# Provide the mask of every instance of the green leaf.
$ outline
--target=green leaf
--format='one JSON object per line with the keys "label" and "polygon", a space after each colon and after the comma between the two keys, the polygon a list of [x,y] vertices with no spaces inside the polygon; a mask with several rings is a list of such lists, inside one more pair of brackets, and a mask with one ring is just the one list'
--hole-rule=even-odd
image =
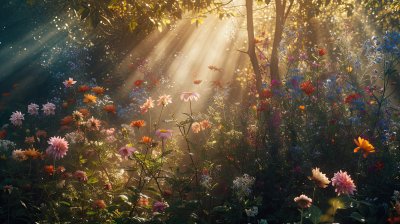
{"label": "green leaf", "polygon": [[95,176],[94,178],[93,176],[89,178],[87,182],[89,184],[93,184],[98,182],[99,181]]}
{"label": "green leaf", "polygon": [[92,215],[95,215],[97,213],[94,211],[89,211],[85,213],[90,216]]}
{"label": "green leaf", "polygon": [[313,224],[315,224],[319,223],[320,218],[322,214],[321,210],[317,207],[313,205],[305,212],[305,215],[304,213],[305,218],[309,219]]}
{"label": "green leaf", "polygon": [[64,205],[69,207],[72,205],[68,202],[64,201],[60,201],[59,204]]}

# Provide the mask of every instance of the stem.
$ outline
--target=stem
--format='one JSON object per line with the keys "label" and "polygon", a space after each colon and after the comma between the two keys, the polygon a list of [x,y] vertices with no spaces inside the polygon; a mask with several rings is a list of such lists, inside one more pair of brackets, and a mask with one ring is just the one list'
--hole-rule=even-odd
{"label": "stem", "polygon": [[303,216],[304,210],[302,207],[301,212],[301,217],[300,224],[303,224]]}

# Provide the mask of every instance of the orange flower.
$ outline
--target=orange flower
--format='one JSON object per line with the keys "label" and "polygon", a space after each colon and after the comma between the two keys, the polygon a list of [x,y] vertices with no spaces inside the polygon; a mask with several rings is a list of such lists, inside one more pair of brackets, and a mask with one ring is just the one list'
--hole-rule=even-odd
{"label": "orange flower", "polygon": [[54,171],[54,166],[52,165],[47,165],[44,167],[44,171],[49,175],[53,175],[55,170]]}
{"label": "orange flower", "polygon": [[82,108],[78,110],[84,117],[91,115],[90,114],[89,110],[85,108]]}
{"label": "orange flower", "polygon": [[363,157],[366,158],[369,153],[371,153],[375,152],[375,149],[373,145],[367,140],[360,137],[357,138],[359,139],[354,139],[355,144],[359,147],[357,147],[354,149],[354,153],[357,153],[361,148],[364,152]]}
{"label": "orange flower", "polygon": [[144,126],[145,126],[145,121],[143,120],[135,120],[137,121],[132,121],[130,125],[130,126],[140,128]]}
{"label": "orange flower", "polygon": [[60,125],[64,126],[69,125],[73,122],[73,117],[71,116],[68,116],[64,117],[62,120],[61,118]]}
{"label": "orange flower", "polygon": [[116,114],[116,107],[114,105],[110,104],[109,105],[105,105],[103,108],[105,111],[111,113]]}
{"label": "orange flower", "polygon": [[65,170],[65,167],[61,166],[58,166],[57,169],[57,173],[61,173],[65,172],[66,168]]}
{"label": "orange flower", "polygon": [[37,159],[41,157],[41,153],[40,152],[33,148],[32,149],[28,149],[24,151],[24,153],[28,158],[33,159]]}
{"label": "orange flower", "polygon": [[92,92],[93,92],[98,95],[104,94],[105,90],[103,87],[97,86],[92,88]]}
{"label": "orange flower", "polygon": [[93,95],[89,94],[85,94],[84,97],[83,102],[86,103],[96,103],[97,97]]}
{"label": "orange flower", "polygon": [[151,138],[147,136],[143,136],[141,140],[141,143],[150,144],[152,142],[152,138]]}
{"label": "orange flower", "polygon": [[81,85],[80,87],[79,85],[78,91],[83,93],[89,91],[90,89],[90,87],[86,85]]}
{"label": "orange flower", "polygon": [[300,110],[304,111],[305,110],[305,106],[304,105],[300,105],[299,108]]}
{"label": "orange flower", "polygon": [[94,203],[94,207],[98,209],[105,209],[106,208],[106,204],[105,204],[104,200],[96,200]]}
{"label": "orange flower", "polygon": [[312,84],[311,81],[307,80],[309,81],[303,82],[300,86],[300,88],[304,91],[306,95],[310,96],[316,89]]}
{"label": "orange flower", "polygon": [[141,196],[138,201],[138,205],[142,207],[147,206],[149,206],[149,202],[148,197],[144,196]]}
{"label": "orange flower", "polygon": [[194,80],[193,83],[197,85],[198,85],[203,81],[201,80]]}

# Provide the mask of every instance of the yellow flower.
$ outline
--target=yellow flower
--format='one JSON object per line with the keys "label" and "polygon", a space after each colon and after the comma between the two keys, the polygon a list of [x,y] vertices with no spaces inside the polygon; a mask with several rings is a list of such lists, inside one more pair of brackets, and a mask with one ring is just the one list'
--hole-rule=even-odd
{"label": "yellow flower", "polygon": [[83,102],[86,103],[96,103],[97,97],[93,95],[89,94],[85,94],[84,97]]}
{"label": "yellow flower", "polygon": [[24,151],[26,157],[27,156],[29,158],[33,159],[37,159],[41,157],[41,153],[34,148],[30,149],[28,149]]}
{"label": "yellow flower", "polygon": [[321,172],[320,172],[319,168],[314,168],[316,169],[312,169],[312,176],[308,178],[316,183],[316,185],[322,188],[326,188],[329,184],[330,182],[328,178],[327,179],[326,174],[324,174]]}
{"label": "yellow flower", "polygon": [[369,153],[371,153],[375,152],[375,149],[373,145],[367,140],[360,137],[357,138],[359,139],[354,139],[355,144],[359,147],[357,147],[354,149],[354,153],[358,152],[361,148],[364,152],[363,157],[366,158]]}
{"label": "yellow flower", "polygon": [[349,65],[346,69],[348,73],[351,73],[353,70],[354,69],[350,66]]}

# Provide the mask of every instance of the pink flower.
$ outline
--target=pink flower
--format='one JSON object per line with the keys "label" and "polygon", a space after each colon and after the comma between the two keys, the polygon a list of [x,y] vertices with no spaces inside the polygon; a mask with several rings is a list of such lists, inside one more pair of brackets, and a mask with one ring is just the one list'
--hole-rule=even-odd
{"label": "pink flower", "polygon": [[200,123],[198,122],[194,122],[191,127],[193,132],[195,133],[199,133],[201,131],[202,127]]}
{"label": "pink flower", "polygon": [[181,99],[182,100],[186,102],[190,101],[194,101],[192,100],[196,101],[200,98],[200,94],[199,93],[191,92],[182,92],[180,97]]}
{"label": "pink flower", "polygon": [[19,111],[15,111],[17,112],[12,112],[12,114],[9,120],[10,120],[13,125],[16,126],[22,126],[22,122],[24,119],[24,114],[23,114]]}
{"label": "pink flower", "polygon": [[151,97],[150,96],[142,106],[140,106],[141,112],[143,114],[147,112],[148,112],[149,109],[154,107],[154,99],[153,101]]}
{"label": "pink flower", "polygon": [[82,182],[86,182],[88,179],[86,172],[79,170],[74,173],[74,177],[78,179],[78,180]]}
{"label": "pink flower", "polygon": [[136,151],[136,149],[132,147],[125,146],[121,148],[118,151],[120,155],[121,155],[123,159],[125,159],[131,156],[134,151]]}
{"label": "pink flower", "polygon": [[6,192],[8,192],[8,194],[12,194],[11,193],[13,189],[13,186],[11,185],[4,185],[3,187],[3,191]]}
{"label": "pink flower", "polygon": [[64,81],[63,84],[66,85],[64,86],[68,88],[73,86],[77,81],[74,81],[73,78],[69,78],[69,79]]}
{"label": "pink flower", "polygon": [[56,159],[58,159],[63,158],[66,154],[68,150],[68,142],[64,139],[66,138],[56,137],[51,137],[48,142],[51,145],[47,148],[46,153],[51,156],[52,156]]}
{"label": "pink flower", "polygon": [[39,113],[39,105],[32,103],[28,105],[28,113],[31,115],[38,115]]}
{"label": "pink flower", "polygon": [[56,107],[53,103],[49,103],[49,102],[47,103],[43,105],[42,104],[42,109],[45,115],[47,116],[51,115],[55,115],[55,111]]}
{"label": "pink flower", "polygon": [[172,132],[174,131],[167,129],[161,129],[157,130],[155,134],[157,135],[155,136],[157,136],[163,140],[168,139],[172,137]]}
{"label": "pink flower", "polygon": [[201,128],[203,130],[210,128],[211,128],[211,124],[208,120],[204,120],[200,122]]}
{"label": "pink flower", "polygon": [[303,194],[299,196],[294,198],[294,200],[298,205],[302,209],[311,207],[312,203],[312,199]]}
{"label": "pink flower", "polygon": [[351,195],[355,193],[353,192],[356,191],[356,187],[353,181],[350,176],[350,175],[347,174],[347,172],[343,172],[340,170],[339,172],[335,173],[333,178],[331,179],[332,183],[332,187],[333,185],[335,188],[335,192],[339,193],[338,194],[338,195],[343,194]]}
{"label": "pink flower", "polygon": [[160,96],[157,102],[158,102],[158,106],[166,106],[171,103],[172,103],[172,99],[170,95],[164,95]]}

